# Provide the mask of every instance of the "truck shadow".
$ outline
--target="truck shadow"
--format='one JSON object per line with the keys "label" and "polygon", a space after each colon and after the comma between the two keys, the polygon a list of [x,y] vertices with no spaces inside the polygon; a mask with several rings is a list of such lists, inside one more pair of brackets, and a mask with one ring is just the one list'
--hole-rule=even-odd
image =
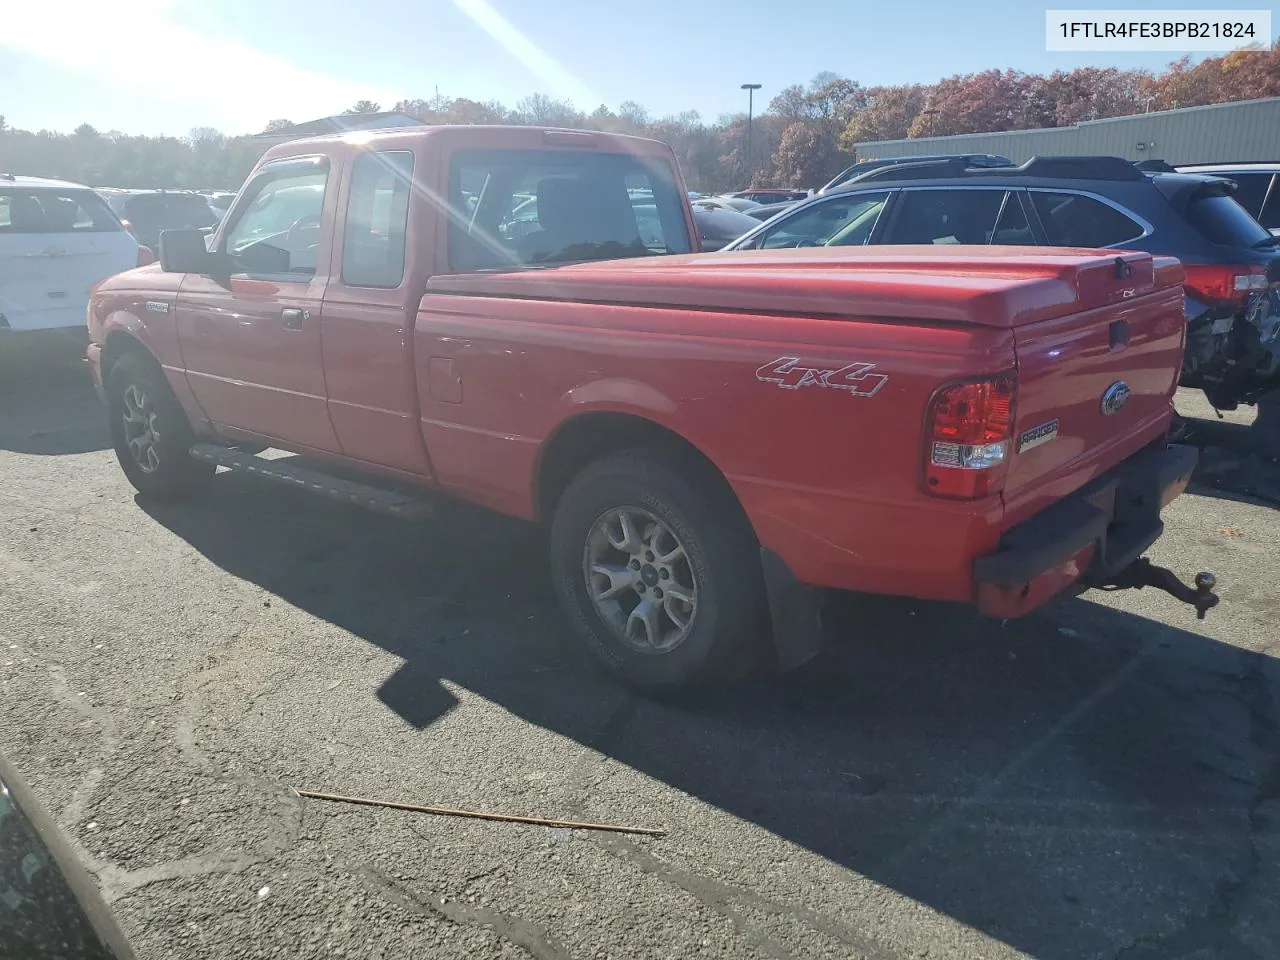
{"label": "truck shadow", "polygon": [[[639,701],[595,674],[565,635],[547,580],[541,535],[531,528],[463,506],[448,505],[427,525],[409,527],[228,473],[217,478],[208,503],[143,508],[216,565],[405,660],[377,693],[383,704],[418,729],[427,728],[457,705],[443,681],[459,684],[531,723],[547,728],[1041,959],[1109,955],[1151,931],[1169,931],[1172,916],[1232,917],[1230,903],[1256,869],[1250,816],[1266,789],[1274,789],[1277,735],[1268,691],[1273,663],[1266,657],[1082,599],[1001,627],[953,606],[843,595],[833,602],[832,650],[802,671],[680,705]],[[1132,956],[1164,957],[1179,952],[1155,937]]]}
{"label": "truck shadow", "polygon": [[103,408],[94,390],[82,343],[69,340],[32,346],[0,342],[0,449],[24,454],[57,455],[86,453],[110,448],[110,442]]}
{"label": "truck shadow", "polygon": [[1192,491],[1198,494],[1236,500],[1251,500],[1280,508],[1280,438],[1264,439],[1244,424],[1198,418],[1186,418],[1187,435],[1185,441],[1199,447],[1201,456],[1193,480]]}

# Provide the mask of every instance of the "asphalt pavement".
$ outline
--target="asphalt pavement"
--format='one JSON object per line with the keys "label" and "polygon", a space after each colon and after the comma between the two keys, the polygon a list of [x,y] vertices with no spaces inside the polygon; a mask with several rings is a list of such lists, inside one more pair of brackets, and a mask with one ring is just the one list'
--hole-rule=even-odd
{"label": "asphalt pavement", "polygon": [[[1246,413],[1220,420],[1184,396],[1205,460],[1193,491],[1170,506],[1153,558],[1187,577],[1204,568],[1218,574],[1222,604],[1205,619],[1153,589],[1069,599],[1021,621],[988,622],[957,606],[850,596],[837,598],[829,652],[803,670],[690,703],[661,705],[632,697],[596,674],[570,642],[553,602],[539,532],[471,508],[447,505],[429,522],[408,525],[241,476],[220,473],[205,501],[168,507],[137,501],[109,451],[103,415],[83,365],[70,356],[0,357],[0,747],[68,831],[142,958],[763,958],[924,957],[1160,960],[1280,957],[1280,590],[1280,468],[1247,453]],[[661,838],[459,819],[299,799],[294,788],[505,813],[667,828]]]}

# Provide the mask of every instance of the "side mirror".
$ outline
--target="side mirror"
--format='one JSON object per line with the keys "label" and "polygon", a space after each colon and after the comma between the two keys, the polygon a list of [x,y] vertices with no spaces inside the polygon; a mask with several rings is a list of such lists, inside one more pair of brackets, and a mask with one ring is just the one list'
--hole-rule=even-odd
{"label": "side mirror", "polygon": [[206,274],[212,275],[217,272],[220,258],[207,250],[205,233],[197,229],[181,229],[177,230],[163,230],[160,234],[160,262],[164,272]]}

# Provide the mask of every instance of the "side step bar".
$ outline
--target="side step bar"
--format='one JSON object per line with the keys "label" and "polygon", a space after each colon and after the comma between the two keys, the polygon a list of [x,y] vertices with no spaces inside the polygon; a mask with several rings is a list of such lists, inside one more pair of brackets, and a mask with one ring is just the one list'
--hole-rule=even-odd
{"label": "side step bar", "polygon": [[346,503],[355,505],[404,520],[423,520],[432,515],[432,506],[427,502],[402,493],[339,478],[291,463],[291,458],[263,459],[245,452],[210,443],[198,443],[189,448],[192,457],[237,471],[292,485]]}

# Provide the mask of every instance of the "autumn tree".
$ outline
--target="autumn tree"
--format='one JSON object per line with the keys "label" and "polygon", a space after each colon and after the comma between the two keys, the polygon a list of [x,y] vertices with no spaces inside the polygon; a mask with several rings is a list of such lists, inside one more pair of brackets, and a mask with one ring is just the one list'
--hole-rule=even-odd
{"label": "autumn tree", "polygon": [[1010,70],[989,70],[974,74],[944,78],[929,91],[926,106],[913,122],[908,132],[910,137],[941,136],[1012,129],[1021,114],[1022,90],[1025,82],[1023,74]]}
{"label": "autumn tree", "polygon": [[908,85],[870,88],[865,91],[865,105],[853,112],[841,135],[841,147],[851,154],[857,142],[899,139],[906,138],[914,120],[926,108],[927,88],[921,85]]}

